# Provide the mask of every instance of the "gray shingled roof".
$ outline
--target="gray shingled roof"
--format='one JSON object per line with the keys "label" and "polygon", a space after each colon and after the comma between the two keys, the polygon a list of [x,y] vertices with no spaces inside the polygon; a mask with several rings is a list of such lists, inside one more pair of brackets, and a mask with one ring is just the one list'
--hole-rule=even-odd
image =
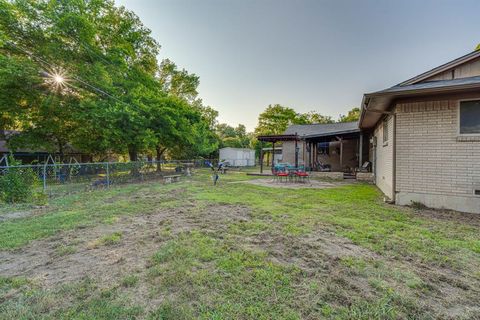
{"label": "gray shingled roof", "polygon": [[322,136],[338,134],[355,132],[359,132],[358,122],[347,122],[343,123],[321,124],[293,125],[288,127],[284,134],[294,134],[296,133],[300,136]]}
{"label": "gray shingled roof", "polygon": [[429,89],[446,87],[466,85],[473,84],[480,84],[480,76],[476,76],[474,77],[462,78],[450,80],[442,80],[419,83],[411,85],[397,85],[387,89],[377,92],[380,93],[392,93],[405,91],[416,90]]}

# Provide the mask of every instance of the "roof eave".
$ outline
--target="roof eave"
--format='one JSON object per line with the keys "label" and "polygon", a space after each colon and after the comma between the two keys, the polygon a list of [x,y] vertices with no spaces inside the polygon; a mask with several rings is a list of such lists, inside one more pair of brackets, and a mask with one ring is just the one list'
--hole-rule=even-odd
{"label": "roof eave", "polygon": [[361,115],[359,121],[359,129],[368,129],[373,127],[371,126],[365,126],[364,124],[367,113],[376,113],[378,116],[378,112],[385,111],[389,109],[390,105],[381,104],[381,108],[376,108],[375,111],[369,110],[368,109],[371,99],[376,98],[386,98],[391,101],[395,99],[402,98],[406,98],[414,96],[422,96],[443,93],[445,94],[458,92],[471,90],[474,89],[480,89],[480,83],[473,84],[467,84],[451,86],[447,86],[435,88],[426,88],[416,89],[401,91],[382,91],[364,94],[362,101],[362,110]]}
{"label": "roof eave", "polygon": [[300,136],[303,138],[310,138],[323,137],[341,135],[353,133],[357,133],[360,132],[360,129],[351,129],[353,130],[348,130],[333,132],[326,133],[320,134],[316,134]]}

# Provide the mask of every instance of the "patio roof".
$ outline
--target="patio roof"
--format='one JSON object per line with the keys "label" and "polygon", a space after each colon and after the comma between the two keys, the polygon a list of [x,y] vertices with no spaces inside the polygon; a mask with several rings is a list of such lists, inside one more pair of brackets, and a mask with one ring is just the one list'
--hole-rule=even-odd
{"label": "patio roof", "polygon": [[257,140],[264,142],[269,142],[288,141],[292,141],[299,140],[299,136],[295,134],[285,134],[281,135],[265,135],[259,136],[258,135]]}
{"label": "patio roof", "polygon": [[317,124],[293,125],[289,126],[285,132],[285,134],[296,134],[304,138],[324,137],[329,136],[341,135],[346,133],[350,133],[359,132],[358,123],[356,122],[331,123],[325,124]]}

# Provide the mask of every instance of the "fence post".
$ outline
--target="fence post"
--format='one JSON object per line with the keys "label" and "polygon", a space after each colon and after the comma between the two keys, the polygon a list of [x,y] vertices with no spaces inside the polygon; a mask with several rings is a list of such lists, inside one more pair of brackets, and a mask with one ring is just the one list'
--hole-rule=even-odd
{"label": "fence post", "polygon": [[109,162],[107,162],[106,165],[106,172],[107,188],[111,187],[110,186],[109,170]]}
{"label": "fence post", "polygon": [[46,191],[46,165],[44,165],[43,170],[43,189],[45,193]]}

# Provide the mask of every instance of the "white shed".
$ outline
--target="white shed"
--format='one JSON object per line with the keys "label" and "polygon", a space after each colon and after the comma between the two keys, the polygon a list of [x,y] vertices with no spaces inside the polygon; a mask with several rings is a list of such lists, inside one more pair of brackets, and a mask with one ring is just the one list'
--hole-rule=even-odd
{"label": "white shed", "polygon": [[236,166],[240,167],[247,166],[255,166],[255,150],[250,149],[246,148],[237,148],[227,147],[219,150],[219,161],[228,162],[230,166]]}

